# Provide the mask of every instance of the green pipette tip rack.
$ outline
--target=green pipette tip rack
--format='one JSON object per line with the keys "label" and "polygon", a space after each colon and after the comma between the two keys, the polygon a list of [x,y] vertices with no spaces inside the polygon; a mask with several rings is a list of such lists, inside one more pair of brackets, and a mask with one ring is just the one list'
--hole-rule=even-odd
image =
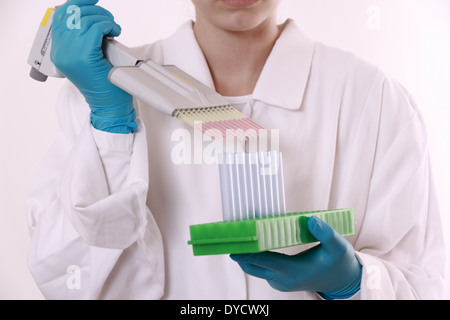
{"label": "green pipette tip rack", "polygon": [[191,240],[187,242],[192,246],[194,256],[226,254],[253,253],[277,249],[309,243],[317,241],[308,230],[307,221],[311,216],[315,216],[323,220],[343,236],[349,236],[354,234],[355,230],[355,223],[353,209],[340,209],[336,210],[327,210],[303,212],[298,212],[269,217],[227,222],[219,222],[194,225],[190,225],[190,230]]}

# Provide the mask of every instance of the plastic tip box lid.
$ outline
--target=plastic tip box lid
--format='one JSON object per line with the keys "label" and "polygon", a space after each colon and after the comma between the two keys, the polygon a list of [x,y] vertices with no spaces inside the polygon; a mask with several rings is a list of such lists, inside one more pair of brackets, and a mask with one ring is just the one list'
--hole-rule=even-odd
{"label": "plastic tip box lid", "polygon": [[195,256],[203,255],[253,253],[276,249],[309,243],[317,241],[308,230],[307,221],[311,216],[316,216],[323,220],[343,236],[349,236],[354,234],[355,230],[354,226],[355,224],[353,209],[340,209],[336,210],[327,210],[304,212],[298,212],[264,218],[251,219],[238,221],[209,223],[190,226],[190,230],[191,240],[187,243],[193,246],[193,252]]}

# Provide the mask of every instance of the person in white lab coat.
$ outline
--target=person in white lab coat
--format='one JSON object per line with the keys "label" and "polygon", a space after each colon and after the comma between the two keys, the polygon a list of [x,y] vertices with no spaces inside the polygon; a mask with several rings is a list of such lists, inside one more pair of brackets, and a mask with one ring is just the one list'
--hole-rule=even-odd
{"label": "person in white lab coat", "polygon": [[[235,106],[262,126],[279,130],[284,163],[287,212],[339,208],[355,208],[356,234],[347,238],[349,257],[360,266],[357,291],[351,294],[351,299],[438,299],[442,295],[445,254],[440,217],[429,161],[425,125],[412,98],[404,88],[377,68],[350,54],[312,40],[291,19],[279,26],[275,22],[278,0],[193,0],[196,10],[196,22],[189,21],[170,37],[136,49],[136,54],[166,65],[173,64],[230,99]],[[64,12],[55,13],[52,58],[70,81],[59,94],[57,106],[60,133],[38,170],[27,203],[31,242],[28,264],[34,279],[47,299],[314,299],[331,298],[312,289],[277,288],[275,283],[250,275],[255,268],[241,261],[239,265],[227,255],[194,257],[188,244],[190,225],[222,220],[217,166],[213,164],[177,164],[172,161],[172,133],[181,128],[191,130],[181,122],[134,100],[104,79],[110,68],[99,53],[102,35],[119,36],[120,30],[109,13],[95,5],[96,0],[73,0],[66,3],[82,7],[82,30],[63,30]],[[293,258],[307,249],[325,245],[316,243],[283,250]]]}

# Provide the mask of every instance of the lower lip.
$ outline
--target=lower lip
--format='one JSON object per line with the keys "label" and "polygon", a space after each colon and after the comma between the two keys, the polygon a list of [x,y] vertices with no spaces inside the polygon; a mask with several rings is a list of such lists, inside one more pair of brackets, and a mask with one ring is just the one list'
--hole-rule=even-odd
{"label": "lower lip", "polygon": [[246,7],[254,4],[260,1],[258,0],[221,0],[223,3],[229,6],[236,7]]}

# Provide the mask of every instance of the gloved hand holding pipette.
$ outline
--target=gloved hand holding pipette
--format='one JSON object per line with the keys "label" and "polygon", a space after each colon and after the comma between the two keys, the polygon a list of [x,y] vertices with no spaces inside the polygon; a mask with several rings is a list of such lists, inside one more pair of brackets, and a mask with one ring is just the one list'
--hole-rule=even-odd
{"label": "gloved hand holding pipette", "polygon": [[[72,0],[67,2],[56,11],[53,18],[51,60],[60,71],[78,88],[85,98],[91,109],[91,123],[96,129],[114,133],[127,133],[134,132],[137,127],[135,120],[136,116],[132,96],[108,81],[108,73],[113,67],[104,57],[102,50],[103,37],[107,36],[116,37],[121,34],[121,27],[115,22],[112,14],[104,8],[95,5],[99,0]],[[69,28],[67,24],[72,13],[68,8],[73,5],[80,9],[80,18],[78,27]]]}
{"label": "gloved hand holding pipette", "polygon": [[324,299],[344,299],[352,297],[359,291],[362,273],[362,267],[355,255],[352,245],[325,222],[314,216],[308,220],[308,229],[315,238],[322,243],[296,255],[290,256],[274,252],[267,252],[248,254],[231,255],[231,258],[237,262],[245,272],[256,277],[264,279],[274,288],[281,291],[317,291]]}

